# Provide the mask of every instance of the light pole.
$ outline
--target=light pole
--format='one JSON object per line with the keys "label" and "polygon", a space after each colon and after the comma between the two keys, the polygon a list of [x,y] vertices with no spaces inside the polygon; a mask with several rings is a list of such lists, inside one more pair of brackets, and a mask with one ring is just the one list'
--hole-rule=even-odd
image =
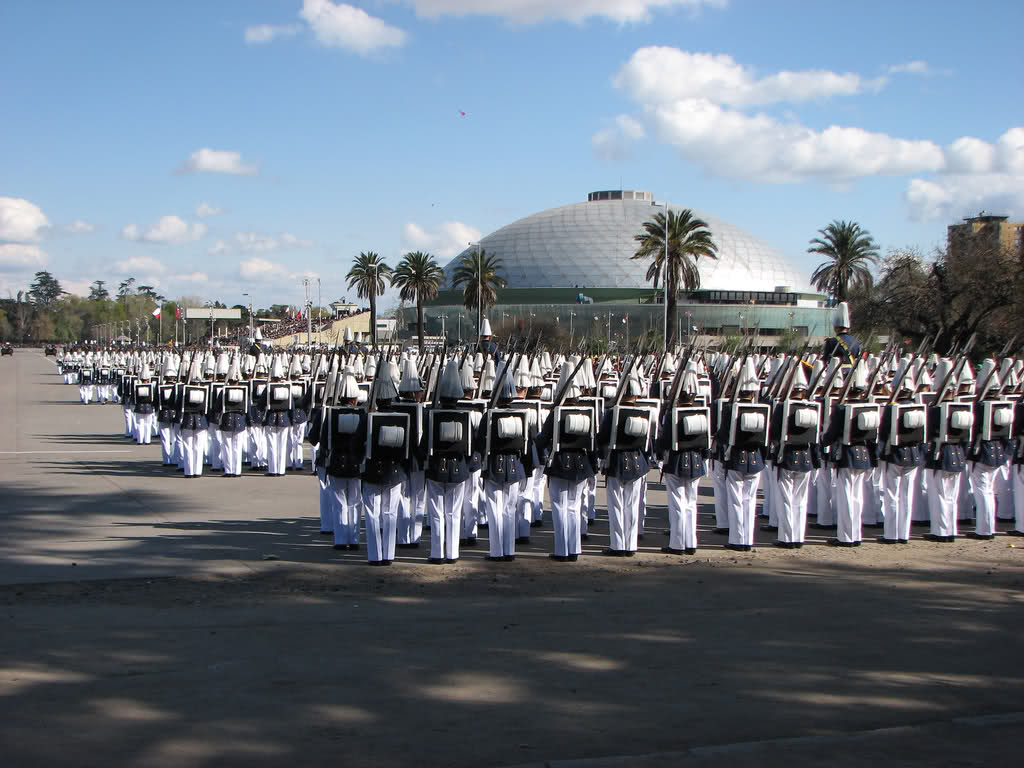
{"label": "light pole", "polygon": [[572,344],[574,332],[574,327],[573,318],[578,314],[574,311],[570,310],[569,314],[570,324],[570,348]]}
{"label": "light pole", "polygon": [[668,338],[669,334],[668,319],[669,279],[669,260],[668,256],[669,244],[669,205],[667,201],[663,203],[652,202],[652,207],[664,207],[665,211],[665,225],[664,242],[665,248],[663,268],[664,288],[664,318],[663,322],[664,328],[664,342],[663,351],[668,351]]}

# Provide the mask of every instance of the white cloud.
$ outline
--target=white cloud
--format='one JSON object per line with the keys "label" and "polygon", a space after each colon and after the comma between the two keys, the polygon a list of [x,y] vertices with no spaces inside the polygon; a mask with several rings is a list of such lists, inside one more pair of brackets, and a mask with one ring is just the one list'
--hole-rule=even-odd
{"label": "white cloud", "polygon": [[36,245],[8,243],[9,244],[0,244],[0,272],[16,272],[33,269],[40,268],[46,265],[48,258],[47,254]]}
{"label": "white cloud", "polygon": [[257,166],[243,163],[240,152],[202,148],[190,154],[181,170],[185,173],[196,173],[200,172],[219,173],[237,175],[256,175],[260,172]]}
{"label": "white cloud", "polygon": [[401,47],[408,37],[404,31],[368,14],[363,10],[344,3],[334,3],[329,0],[304,0],[300,15],[309,25],[316,38],[322,45],[342,48],[361,55],[366,55],[382,48]]}
{"label": "white cloud", "polygon": [[625,159],[628,155],[628,147],[631,142],[644,138],[646,134],[643,124],[629,115],[619,115],[607,127],[596,132],[592,138],[592,146],[595,152],[605,160],[618,161]]}
{"label": "white cloud", "polygon": [[281,236],[281,243],[283,247],[300,248],[309,248],[313,246],[313,241],[300,238],[290,233],[284,232]]}
{"label": "white cloud", "polygon": [[578,23],[592,17],[599,17],[622,23],[638,23],[651,21],[651,10],[679,8],[697,10],[705,6],[719,8],[727,6],[727,0],[561,0],[554,2],[546,0],[455,0],[410,0],[420,17],[436,19],[446,15],[458,16],[479,15],[497,16],[513,23],[535,23],[547,20],[562,20]]}
{"label": "white cloud", "polygon": [[162,216],[157,223],[147,232],[141,235],[135,224],[130,224],[123,229],[121,235],[122,239],[134,241],[142,241],[156,243],[181,243],[194,241],[199,239],[207,232],[207,226],[201,222],[195,222],[191,226],[183,219],[174,215]]}
{"label": "white cloud", "polygon": [[242,279],[250,281],[258,281],[278,279],[285,277],[287,272],[283,266],[260,257],[254,257],[242,261],[239,265],[239,273]]}
{"label": "white cloud", "polygon": [[67,231],[73,233],[90,233],[96,230],[93,224],[83,220],[76,220],[66,227]]}
{"label": "white cloud", "polygon": [[[833,125],[819,131],[808,127],[790,112],[785,119],[749,110],[754,106],[787,103],[800,103],[841,95],[852,95],[881,87],[882,80],[866,80],[853,73],[840,74],[823,70],[776,73],[757,78],[728,56],[692,53],[662,46],[637,50],[612,81],[642,109],[639,118],[658,139],[677,148],[686,159],[714,174],[777,183],[816,180],[834,182],[869,176],[940,172],[948,166],[946,152],[935,142],[922,139],[906,139],[855,127]],[[613,129],[601,129],[591,138],[595,152],[607,154],[630,137],[621,116]]]}
{"label": "white cloud", "polygon": [[223,209],[217,208],[206,202],[202,202],[196,209],[195,214],[197,217],[202,218],[216,216],[223,214]]}
{"label": "white cloud", "polygon": [[196,271],[195,272],[171,276],[170,281],[175,282],[207,283],[209,280],[207,273]]}
{"label": "white cloud", "polygon": [[674,103],[645,107],[645,113],[661,139],[677,147],[686,158],[720,175],[777,183],[816,180],[832,181],[879,175],[897,175],[940,170],[945,163],[942,149],[932,141],[902,139],[853,127],[831,126],[822,131],[815,131],[797,122],[779,120],[764,114],[751,115],[727,109],[702,99],[685,99]]}
{"label": "white cloud", "polygon": [[437,232],[429,232],[412,221],[404,226],[402,241],[403,251],[418,250],[427,251],[436,256],[442,265],[467,248],[469,242],[479,241],[482,234],[478,229],[459,221],[443,222]]}
{"label": "white cloud", "polygon": [[894,65],[889,67],[888,72],[892,74],[919,74],[923,75],[930,74],[931,70],[927,62],[922,60],[914,60],[902,64]]}
{"label": "white cloud", "polygon": [[128,275],[132,275],[137,273],[154,274],[162,274],[167,270],[162,263],[156,259],[148,256],[137,256],[116,263],[116,268],[119,273]]}
{"label": "white cloud", "polygon": [[246,27],[244,34],[244,39],[247,44],[259,44],[268,43],[279,38],[290,38],[295,36],[301,28],[297,24],[283,25],[276,25],[262,24]]}
{"label": "white cloud", "polygon": [[31,242],[39,240],[42,229],[49,227],[49,220],[38,206],[27,200],[19,198],[0,196],[0,239],[21,242]]}
{"label": "white cloud", "polygon": [[[285,249],[309,248],[315,245],[313,241],[299,237],[291,233],[285,232],[277,235],[255,232],[237,232],[233,235],[234,247],[243,252],[268,252]],[[209,250],[209,255],[215,255],[226,252],[231,248],[230,244],[222,240],[218,240],[214,247]]]}
{"label": "white cloud", "polygon": [[1016,127],[1005,132],[994,145],[973,137],[961,137],[946,148],[946,169],[929,179],[919,178],[912,179],[907,186],[905,197],[911,217],[920,220],[940,218],[947,219],[975,213],[983,209],[996,213],[1017,217],[1024,216],[1024,127]]}
{"label": "white cloud", "polygon": [[715,104],[739,107],[814,101],[840,95],[852,95],[868,90],[876,90],[884,84],[883,79],[866,80],[856,73],[837,73],[825,70],[784,71],[759,78],[726,54],[693,53],[670,47],[655,46],[637,49],[613,80],[615,86],[626,91],[636,102],[647,105],[666,104],[688,99],[701,99]]}
{"label": "white cloud", "polygon": [[60,280],[61,287],[65,292],[82,297],[87,297],[91,290],[92,281],[87,279],[80,280]]}

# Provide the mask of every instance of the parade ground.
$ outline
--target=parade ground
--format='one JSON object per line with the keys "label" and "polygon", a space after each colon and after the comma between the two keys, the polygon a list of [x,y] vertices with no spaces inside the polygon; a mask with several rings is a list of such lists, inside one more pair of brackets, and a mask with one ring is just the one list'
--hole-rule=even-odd
{"label": "parade ground", "polygon": [[1018,765],[1024,727],[1024,540],[1007,537],[942,545],[924,541],[918,526],[908,547],[882,547],[869,529],[860,549],[826,547],[827,531],[813,531],[802,551],[777,550],[763,531],[753,553],[731,553],[714,533],[710,483],[703,487],[698,555],[667,556],[665,494],[652,472],[645,535],[633,559],[603,558],[608,539],[602,479],[598,492],[599,516],[578,563],[553,563],[549,519],[511,563],[487,563],[485,539],[453,565],[427,565],[428,546],[402,551],[391,568],[367,568],[364,552],[337,552],[319,531],[317,482],[310,472],[191,480],[160,466],[160,445],[138,446],[124,437],[120,405],[79,405],[77,387],[65,385],[41,350],[22,349],[0,361],[0,736],[5,766],[505,766],[563,766]]}

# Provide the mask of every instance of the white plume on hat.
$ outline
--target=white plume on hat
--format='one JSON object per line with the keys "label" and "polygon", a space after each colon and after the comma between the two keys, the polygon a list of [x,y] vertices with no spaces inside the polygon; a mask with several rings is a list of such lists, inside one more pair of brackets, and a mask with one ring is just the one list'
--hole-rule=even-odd
{"label": "white plume on hat", "polygon": [[284,379],[285,372],[282,358],[280,355],[276,355],[273,360],[271,372],[271,377],[275,379]]}
{"label": "white plume on hat", "polygon": [[680,385],[682,392],[694,396],[699,395],[699,389],[698,370],[695,362],[691,360],[687,365]]}
{"label": "white plume on hat", "polygon": [[520,389],[524,389],[533,386],[533,378],[531,374],[531,367],[526,355],[520,357],[518,366],[515,375],[515,386]]}
{"label": "white plume on hat", "polygon": [[570,377],[574,367],[567,361],[562,364],[557,387],[557,392],[560,393],[566,389],[565,399],[579,398],[581,390],[576,380],[574,376],[570,382]]}
{"label": "white plume on hat", "polygon": [[536,356],[532,364],[530,372],[531,376],[531,387],[539,387],[543,386],[544,380],[544,375],[542,371],[541,363]]}
{"label": "white plume on hat", "polygon": [[996,364],[994,359],[990,358],[986,358],[983,362],[982,366],[978,373],[977,377],[978,387],[985,381],[984,391],[978,391],[978,396],[983,398],[988,391],[999,387],[1001,379],[999,374],[996,370]]}
{"label": "white plume on hat", "polygon": [[217,359],[216,372],[217,375],[227,375],[230,361],[227,352],[221,352]]}
{"label": "white plume on hat", "polygon": [[801,361],[797,360],[796,365],[792,380],[792,389],[795,390],[800,389],[805,391],[808,387],[809,383],[804,369],[804,365]]}
{"label": "white plume on hat", "polygon": [[338,388],[338,398],[342,400],[358,400],[361,391],[351,366],[346,366],[340,386]]}
{"label": "white plume on hat", "polygon": [[464,395],[463,376],[459,369],[458,360],[452,359],[446,365],[441,377],[439,395],[442,399],[455,400],[461,399]]}
{"label": "white plume on hat", "polygon": [[232,356],[231,361],[227,375],[227,381],[242,381],[242,376],[240,366],[239,356],[237,354]]}
{"label": "white plume on hat", "polygon": [[851,375],[853,376],[852,388],[862,390],[867,389],[869,376],[868,366],[864,360],[859,360],[856,365]]}
{"label": "white plume on hat", "polygon": [[[460,385],[463,390],[476,390],[476,380],[475,380],[473,367],[470,363],[468,357],[460,372]],[[459,397],[463,397],[463,393],[460,393]],[[457,368],[457,361],[453,360],[452,362],[455,362]]]}
{"label": "white plume on hat", "polygon": [[478,372],[482,370],[484,365],[484,357],[481,352],[477,352],[473,359],[472,365],[474,370]]}
{"label": "white plume on hat", "polygon": [[299,355],[296,354],[292,356],[288,371],[288,377],[291,379],[299,379],[302,375],[302,370]]}
{"label": "white plume on hat", "polygon": [[481,337],[489,337],[492,335],[492,331],[490,323],[487,317],[483,317],[481,324],[481,329],[480,333]]}
{"label": "white plume on hat", "polygon": [[833,317],[833,324],[835,328],[851,328],[849,306],[847,302],[841,302],[834,308]]}
{"label": "white plume on hat", "polygon": [[414,361],[410,358],[406,358],[402,364],[402,372],[399,387],[399,392],[403,393],[418,392],[425,390],[422,380],[419,375]]}
{"label": "white plume on hat", "polygon": [[757,374],[757,369],[753,359],[748,357],[745,362],[739,380],[739,390],[745,392],[754,391],[758,391],[760,387],[760,383]]}
{"label": "white plume on hat", "polygon": [[351,327],[346,327],[344,330],[344,342],[349,343],[353,341],[353,336]]}
{"label": "white plume on hat", "polygon": [[390,361],[383,364],[380,371],[380,381],[377,388],[377,398],[380,400],[394,400],[398,395],[398,387],[400,374],[397,362]]}

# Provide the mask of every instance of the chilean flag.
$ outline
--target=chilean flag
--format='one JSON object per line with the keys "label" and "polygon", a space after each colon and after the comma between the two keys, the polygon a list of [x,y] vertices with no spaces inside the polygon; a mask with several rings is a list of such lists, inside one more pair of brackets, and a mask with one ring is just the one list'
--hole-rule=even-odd
{"label": "chilean flag", "polygon": [[158,318],[162,317],[161,316],[161,308],[157,307],[152,313],[153,317]]}

